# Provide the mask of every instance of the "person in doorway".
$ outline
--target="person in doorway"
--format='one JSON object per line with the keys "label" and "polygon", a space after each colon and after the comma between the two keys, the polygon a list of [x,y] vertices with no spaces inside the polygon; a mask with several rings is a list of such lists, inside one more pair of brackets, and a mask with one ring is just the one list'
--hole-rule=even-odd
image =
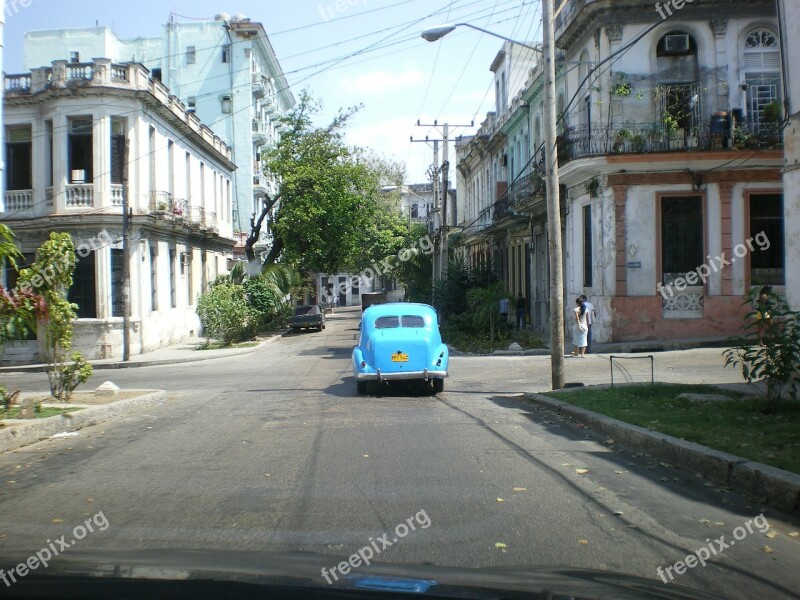
{"label": "person in doorway", "polygon": [[575,302],[577,306],[573,310],[573,340],[574,350],[572,353],[573,356],[585,357],[587,342],[588,331],[587,320],[587,312],[582,297],[578,297]]}
{"label": "person in doorway", "polygon": [[592,328],[593,322],[596,317],[596,312],[593,304],[589,302],[586,295],[581,295],[581,298],[585,306],[586,312],[588,332],[587,333],[587,348],[586,352],[591,354],[592,336]]}
{"label": "person in doorway", "polygon": [[520,330],[525,328],[526,322],[526,301],[524,297],[519,293],[516,303],[516,317],[517,325]]}

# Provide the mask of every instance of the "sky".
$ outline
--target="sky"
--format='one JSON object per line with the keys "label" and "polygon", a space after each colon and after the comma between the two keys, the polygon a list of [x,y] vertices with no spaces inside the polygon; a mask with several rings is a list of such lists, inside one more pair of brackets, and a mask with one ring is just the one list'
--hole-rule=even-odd
{"label": "sky", "polygon": [[[194,0],[115,2],[107,0],[7,0],[3,68],[6,73],[23,72],[23,34],[29,30],[108,25],[120,38],[155,37],[173,13],[177,22],[214,18],[217,13],[240,13],[264,25],[295,97],[305,88],[324,105],[316,121],[320,125],[327,124],[340,108],[363,105],[347,128],[347,143],[371,149],[382,156],[406,164],[406,183],[425,183],[434,152],[430,143],[411,143],[409,139],[441,139],[442,130],[416,124],[451,123],[450,137],[473,134],[494,104],[493,81],[489,67],[504,42],[499,39],[462,26],[438,42],[428,43],[419,36],[423,30],[443,24],[466,22],[517,40],[536,42],[541,40],[541,0],[299,0],[239,0],[235,2]],[[525,82],[510,82],[509,93],[512,97]],[[454,147],[450,143],[449,161],[454,165]]]}

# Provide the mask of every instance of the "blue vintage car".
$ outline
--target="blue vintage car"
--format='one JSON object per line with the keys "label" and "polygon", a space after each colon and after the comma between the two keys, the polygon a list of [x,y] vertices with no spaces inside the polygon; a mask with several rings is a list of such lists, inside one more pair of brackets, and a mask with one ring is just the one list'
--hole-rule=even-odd
{"label": "blue vintage car", "polygon": [[353,350],[353,369],[359,394],[367,393],[368,381],[417,380],[424,381],[434,394],[443,391],[445,379],[448,375],[449,352],[447,347],[442,341],[435,309],[429,305],[410,303],[387,303],[368,307],[362,314],[359,344]]}

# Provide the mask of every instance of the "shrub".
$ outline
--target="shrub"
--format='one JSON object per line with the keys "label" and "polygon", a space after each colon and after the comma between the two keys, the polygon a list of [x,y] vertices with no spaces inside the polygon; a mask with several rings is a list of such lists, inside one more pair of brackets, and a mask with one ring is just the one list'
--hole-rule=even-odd
{"label": "shrub", "polygon": [[59,394],[54,396],[65,401],[69,400],[75,388],[79,385],[86,382],[91,376],[93,371],[92,366],[85,360],[80,352],[75,352],[70,356],[73,362],[64,366],[60,373]]}
{"label": "shrub", "polygon": [[274,284],[260,277],[248,279],[244,281],[243,285],[246,295],[248,304],[253,313],[254,324],[259,331],[264,330],[267,326],[275,317],[286,303],[280,289]]}
{"label": "shrub", "polygon": [[218,340],[227,346],[252,336],[255,324],[254,311],[249,307],[247,294],[244,286],[230,283],[220,283],[198,299],[197,310],[205,335]]}

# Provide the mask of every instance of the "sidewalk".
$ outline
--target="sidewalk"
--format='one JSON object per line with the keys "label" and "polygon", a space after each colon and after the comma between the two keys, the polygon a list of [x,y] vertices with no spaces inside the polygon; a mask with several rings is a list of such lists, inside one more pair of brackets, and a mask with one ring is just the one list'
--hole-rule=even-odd
{"label": "sidewalk", "polygon": [[[276,334],[252,347],[238,348],[227,348],[208,350],[196,350],[198,346],[207,340],[203,338],[192,338],[142,354],[131,355],[129,362],[123,362],[121,357],[89,361],[94,369],[112,369],[141,367],[165,364],[174,364],[207,360],[247,354],[254,352],[282,337],[286,332],[282,334]],[[10,372],[44,372],[46,365],[42,364],[30,364],[26,365],[16,365],[0,367],[0,374]]]}

